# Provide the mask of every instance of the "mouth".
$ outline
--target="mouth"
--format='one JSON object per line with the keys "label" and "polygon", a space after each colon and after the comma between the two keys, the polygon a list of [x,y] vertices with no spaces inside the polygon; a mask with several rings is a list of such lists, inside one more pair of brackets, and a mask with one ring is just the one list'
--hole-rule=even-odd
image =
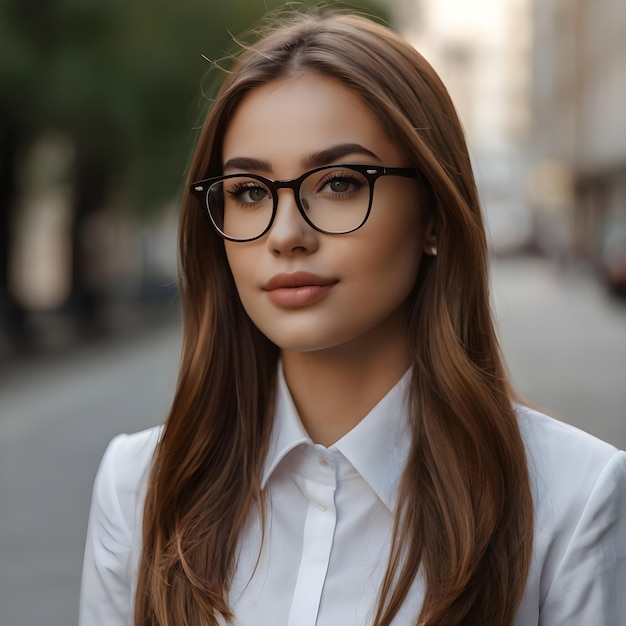
{"label": "mouth", "polygon": [[267,292],[270,299],[276,306],[291,308],[303,307],[314,303],[322,299],[338,283],[338,279],[324,277],[305,272],[295,272],[286,274],[279,274],[273,277],[262,289]]}
{"label": "mouth", "polygon": [[296,272],[292,273],[276,274],[263,288],[264,291],[271,291],[284,288],[296,288],[312,286],[317,286],[322,287],[331,285],[337,283],[337,279],[324,277],[306,272]]}

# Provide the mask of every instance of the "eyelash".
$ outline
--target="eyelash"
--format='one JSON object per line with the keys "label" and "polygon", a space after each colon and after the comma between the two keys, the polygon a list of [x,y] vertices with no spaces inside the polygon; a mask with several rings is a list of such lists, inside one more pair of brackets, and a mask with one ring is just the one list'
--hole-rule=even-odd
{"label": "eyelash", "polygon": [[[352,185],[358,190],[362,189],[365,185],[365,182],[360,179],[350,172],[346,171],[347,172],[332,172],[323,178],[318,185],[319,189],[321,189],[326,185],[336,180],[344,181]],[[343,193],[349,193],[348,191]]]}
{"label": "eyelash", "polygon": [[[265,187],[261,184],[250,181],[250,182],[236,184],[234,188],[226,191],[227,194],[233,197],[237,197],[246,191],[258,189],[265,191],[267,191]],[[242,201],[242,204],[247,205],[252,205],[255,203],[251,203]]]}

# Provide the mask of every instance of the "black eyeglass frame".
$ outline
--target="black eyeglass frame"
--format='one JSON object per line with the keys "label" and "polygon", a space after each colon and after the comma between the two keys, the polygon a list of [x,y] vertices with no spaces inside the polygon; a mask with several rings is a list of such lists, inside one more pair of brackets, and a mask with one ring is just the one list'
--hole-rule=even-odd
{"label": "black eyeglass frame", "polygon": [[[294,179],[272,180],[257,174],[239,173],[217,176],[191,183],[190,190],[193,195],[204,202],[205,212],[218,235],[229,241],[245,243],[256,240],[264,236],[271,228],[277,214],[278,202],[278,190],[287,188],[293,191],[297,207],[304,220],[315,230],[324,234],[339,235],[348,234],[357,230],[365,224],[371,212],[375,182],[383,176],[398,176],[419,179],[418,173],[415,168],[405,167],[386,167],[374,165],[350,164],[332,164],[315,168],[306,172]],[[321,171],[342,168],[355,171],[365,176],[369,183],[369,197],[368,208],[363,220],[358,226],[346,231],[329,231],[315,225],[306,214],[306,210],[302,204],[300,196],[301,184],[311,175]],[[225,180],[242,176],[258,181],[268,188],[272,194],[273,204],[272,214],[267,226],[260,234],[250,238],[243,239],[230,237],[219,228],[214,219],[209,208],[208,193],[214,184]]]}

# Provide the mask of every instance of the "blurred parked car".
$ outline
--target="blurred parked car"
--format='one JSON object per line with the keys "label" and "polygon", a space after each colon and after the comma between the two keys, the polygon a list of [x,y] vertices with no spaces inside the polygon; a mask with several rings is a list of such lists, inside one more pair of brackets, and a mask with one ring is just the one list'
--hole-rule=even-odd
{"label": "blurred parked car", "polygon": [[626,215],[610,217],[606,219],[602,228],[599,249],[599,268],[603,279],[611,291],[622,296],[626,296]]}

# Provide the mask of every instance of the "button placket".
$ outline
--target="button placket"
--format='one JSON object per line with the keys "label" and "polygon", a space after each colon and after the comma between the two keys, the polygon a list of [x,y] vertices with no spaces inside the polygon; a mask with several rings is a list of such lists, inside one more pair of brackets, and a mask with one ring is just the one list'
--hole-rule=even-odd
{"label": "button placket", "polygon": [[315,626],[319,609],[330,558],[337,518],[334,498],[336,490],[336,472],[333,460],[327,458],[322,454],[317,454],[317,463],[312,463],[306,476],[300,475],[295,479],[301,491],[309,501],[303,535],[303,550],[290,610],[288,626]]}

